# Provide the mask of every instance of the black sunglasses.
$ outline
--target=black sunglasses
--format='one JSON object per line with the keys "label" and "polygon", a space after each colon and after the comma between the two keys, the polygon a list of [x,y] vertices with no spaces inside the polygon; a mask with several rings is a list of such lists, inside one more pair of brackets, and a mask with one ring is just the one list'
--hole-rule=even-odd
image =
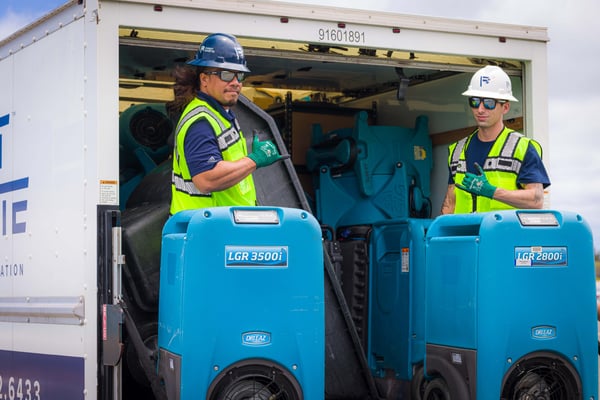
{"label": "black sunglasses", "polygon": [[490,98],[473,97],[469,97],[469,104],[471,108],[479,108],[480,105],[483,101],[484,108],[488,110],[494,110],[496,106],[497,103],[502,104],[506,103],[506,101],[502,100],[498,100]]}
{"label": "black sunglasses", "polygon": [[221,71],[212,71],[204,72],[208,75],[215,75],[219,77],[222,81],[226,82],[230,82],[235,78],[233,77],[237,78],[238,82],[242,82],[245,78],[245,73],[243,72],[236,72],[224,70],[219,70]]}

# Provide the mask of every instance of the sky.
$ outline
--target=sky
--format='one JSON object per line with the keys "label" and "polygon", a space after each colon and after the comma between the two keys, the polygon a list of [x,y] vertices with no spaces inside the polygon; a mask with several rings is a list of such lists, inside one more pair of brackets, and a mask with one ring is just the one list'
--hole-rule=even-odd
{"label": "sky", "polygon": [[[545,150],[545,161],[552,183],[550,190],[550,208],[579,212],[591,226],[594,234],[596,251],[600,251],[600,158],[596,151],[600,151],[600,118],[594,118],[595,113],[600,113],[600,80],[594,76],[600,56],[600,25],[596,20],[600,14],[600,2],[596,0],[490,0],[483,1],[463,0],[410,0],[286,0],[291,2],[337,6],[421,15],[503,23],[547,27],[550,40],[548,44],[549,102],[549,146]],[[64,4],[65,0],[2,0],[0,4],[0,38],[5,37],[59,5]]]}

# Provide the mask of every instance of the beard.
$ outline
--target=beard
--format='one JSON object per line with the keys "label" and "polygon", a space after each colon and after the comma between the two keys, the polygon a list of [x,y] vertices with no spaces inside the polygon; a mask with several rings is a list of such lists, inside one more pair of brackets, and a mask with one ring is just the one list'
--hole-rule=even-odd
{"label": "beard", "polygon": [[230,107],[234,106],[237,102],[237,99],[233,99],[235,100],[224,101],[219,103],[224,107]]}
{"label": "beard", "polygon": [[237,92],[227,92],[223,97],[220,102],[221,105],[225,107],[229,107],[234,106],[237,102],[239,98],[239,93]]}

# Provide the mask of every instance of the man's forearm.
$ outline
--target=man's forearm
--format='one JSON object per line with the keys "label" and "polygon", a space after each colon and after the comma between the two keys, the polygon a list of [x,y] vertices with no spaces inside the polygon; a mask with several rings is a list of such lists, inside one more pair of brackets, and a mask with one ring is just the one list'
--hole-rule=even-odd
{"label": "man's forearm", "polygon": [[448,188],[447,192],[442,204],[441,210],[441,214],[450,214],[454,213],[455,207],[455,186],[453,185],[449,185]]}
{"label": "man's forearm", "polygon": [[192,178],[193,182],[200,191],[204,193],[208,193],[225,190],[233,186],[241,181],[253,172],[256,168],[256,163],[247,157],[244,157],[236,161],[219,161],[215,167],[211,170],[200,173]]}
{"label": "man's forearm", "polygon": [[539,183],[533,183],[531,184],[527,184],[524,189],[516,190],[508,190],[498,187],[493,196],[494,200],[500,201],[516,208],[525,209],[539,209],[543,208],[544,202],[544,196],[543,185]]}

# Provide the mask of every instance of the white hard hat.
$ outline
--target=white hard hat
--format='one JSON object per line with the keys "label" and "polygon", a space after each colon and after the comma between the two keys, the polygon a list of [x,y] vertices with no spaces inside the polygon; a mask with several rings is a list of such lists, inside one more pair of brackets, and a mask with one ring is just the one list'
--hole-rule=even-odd
{"label": "white hard hat", "polygon": [[500,67],[494,66],[487,66],[477,71],[473,76],[467,90],[461,95],[472,97],[478,97],[491,98],[501,100],[518,101],[512,94],[512,85],[509,77]]}

